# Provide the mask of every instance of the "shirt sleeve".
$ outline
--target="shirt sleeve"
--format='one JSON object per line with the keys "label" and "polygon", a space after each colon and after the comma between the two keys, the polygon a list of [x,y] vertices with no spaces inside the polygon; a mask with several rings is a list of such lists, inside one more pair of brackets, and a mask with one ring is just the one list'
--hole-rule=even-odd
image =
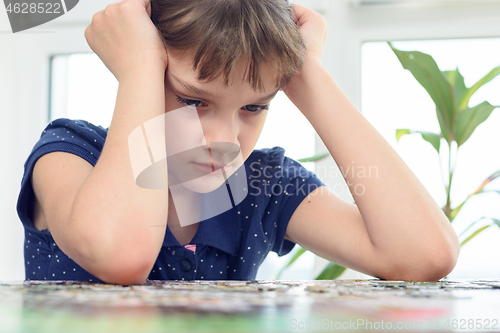
{"label": "shirt sleeve", "polygon": [[82,158],[94,166],[98,159],[106,138],[107,130],[101,126],[97,126],[84,120],[79,120],[63,118],[59,118],[49,123],[41,134],[40,138],[33,148],[24,165],[24,173],[21,182],[21,186],[17,204],[17,209],[18,215],[25,228],[36,231],[31,220],[29,211],[32,206],[32,201],[34,198],[34,193],[31,182],[31,176],[36,161],[42,156],[49,153],[57,151],[65,152],[74,154]]}
{"label": "shirt sleeve", "polygon": [[[307,196],[310,193],[319,187],[325,185],[316,175],[315,173],[307,169],[295,160],[283,155],[282,163],[281,167],[283,171],[277,185],[281,194],[279,199],[277,200],[279,204],[277,220],[276,234],[274,239],[273,246],[271,250],[275,252],[280,256],[288,254],[296,244],[285,239],[286,230],[290,219],[296,209]],[[283,154],[285,149],[280,148]]]}

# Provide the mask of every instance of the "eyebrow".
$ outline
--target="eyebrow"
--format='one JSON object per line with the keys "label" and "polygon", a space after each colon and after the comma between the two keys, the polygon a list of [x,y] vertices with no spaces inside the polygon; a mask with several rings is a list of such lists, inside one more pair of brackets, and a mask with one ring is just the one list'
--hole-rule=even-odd
{"label": "eyebrow", "polygon": [[[206,97],[210,97],[214,99],[219,99],[222,97],[212,92],[201,89],[181,80],[177,77],[173,75],[171,76],[181,85],[186,89],[191,92],[197,95]],[[280,88],[278,88],[278,90],[270,94],[259,99],[256,103],[262,103],[269,99],[270,99],[274,98],[277,93],[279,92]]]}

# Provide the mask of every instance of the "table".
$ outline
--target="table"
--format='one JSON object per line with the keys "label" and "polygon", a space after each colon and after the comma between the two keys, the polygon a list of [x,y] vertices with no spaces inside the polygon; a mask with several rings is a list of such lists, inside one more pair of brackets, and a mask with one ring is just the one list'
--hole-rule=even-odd
{"label": "table", "polygon": [[500,280],[471,280],[424,282],[409,282],[369,279],[324,281],[298,280],[212,281],[147,281],[145,285],[127,286],[61,281],[42,282],[38,281],[27,281],[0,283],[0,332],[66,332],[253,332],[487,332],[500,332]]}

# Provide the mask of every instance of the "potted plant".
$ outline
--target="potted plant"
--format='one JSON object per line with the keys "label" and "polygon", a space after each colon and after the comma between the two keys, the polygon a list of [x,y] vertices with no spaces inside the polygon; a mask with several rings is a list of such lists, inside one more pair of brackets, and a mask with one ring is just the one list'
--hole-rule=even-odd
{"label": "potted plant", "polygon": [[[486,185],[500,177],[500,170],[493,173],[482,182],[475,191],[468,195],[464,201],[453,207],[451,199],[451,191],[458,152],[461,146],[468,140],[479,125],[488,119],[494,109],[498,107],[491,105],[487,100],[474,106],[469,106],[470,99],[478,89],[500,75],[500,66],[495,68],[470,87],[466,87],[464,79],[458,68],[451,71],[441,71],[434,60],[430,55],[416,51],[402,51],[395,48],[392,43],[387,42],[405,69],[409,70],[414,77],[427,92],[435,104],[436,108],[436,116],[440,129],[440,133],[405,128],[396,130],[396,138],[398,142],[402,136],[407,135],[418,134],[435,149],[438,154],[444,153],[447,149],[447,175],[443,174],[443,168],[440,164],[446,194],[446,202],[442,209],[444,213],[452,223],[462,208],[472,196],[488,192],[496,192],[500,194],[500,190],[491,190],[485,189]],[[473,222],[458,236],[461,240],[460,246],[463,246],[480,233],[493,225],[500,227],[500,219],[493,217],[484,216]],[[315,279],[334,279],[341,275],[346,268],[330,262]],[[300,247],[279,272],[277,278],[281,276],[282,272],[296,261],[306,250]],[[297,160],[301,162],[314,162],[330,156],[329,152]],[[471,229],[486,220],[491,222],[475,229],[472,233],[466,236]],[[443,159],[440,154],[440,163]]]}

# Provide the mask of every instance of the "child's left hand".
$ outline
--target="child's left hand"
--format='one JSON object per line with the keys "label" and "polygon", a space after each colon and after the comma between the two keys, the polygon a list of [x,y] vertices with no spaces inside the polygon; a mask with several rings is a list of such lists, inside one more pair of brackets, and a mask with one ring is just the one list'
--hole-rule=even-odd
{"label": "child's left hand", "polygon": [[297,21],[296,22],[299,26],[302,37],[306,46],[306,63],[311,60],[320,62],[322,54],[327,37],[327,23],[325,18],[315,11],[303,6],[294,4],[292,8]]}

